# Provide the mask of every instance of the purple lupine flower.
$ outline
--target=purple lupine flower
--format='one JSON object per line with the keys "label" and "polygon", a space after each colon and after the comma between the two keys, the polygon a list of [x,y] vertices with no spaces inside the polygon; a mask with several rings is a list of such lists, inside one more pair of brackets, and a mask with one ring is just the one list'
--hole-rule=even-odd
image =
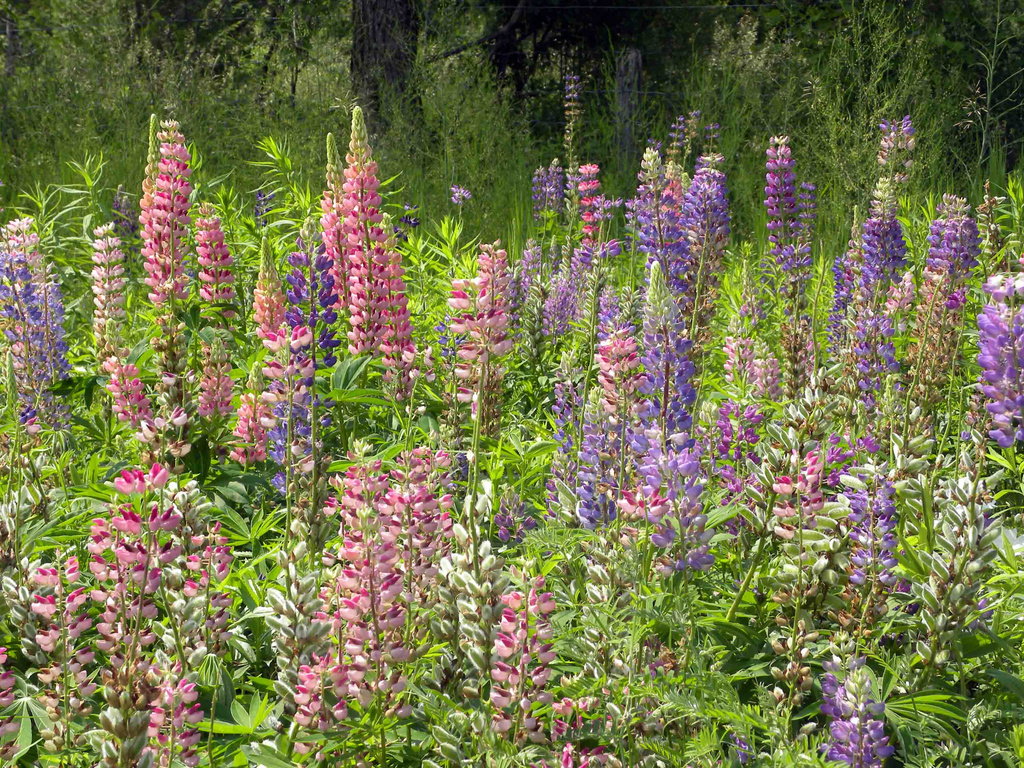
{"label": "purple lupine flower", "polygon": [[847,337],[846,318],[856,292],[863,263],[863,242],[858,232],[860,225],[855,211],[851,234],[847,250],[836,258],[832,268],[834,281],[833,302],[829,317],[829,337],[831,350],[835,355],[843,346]]}
{"label": "purple lupine flower", "polygon": [[498,513],[494,517],[493,522],[497,532],[498,539],[504,543],[520,544],[527,532],[536,528],[537,522],[529,513],[518,493],[511,491],[502,496]]}
{"label": "purple lupine flower", "polygon": [[850,576],[851,583],[885,593],[893,586],[896,577],[893,570],[897,564],[895,553],[898,542],[894,532],[896,527],[895,489],[885,476],[883,466],[870,468],[872,477],[859,477],[860,481],[869,487],[849,493],[850,511],[849,520],[855,526],[850,533],[850,539],[854,544],[851,559],[853,570]]}
{"label": "purple lupine flower", "polygon": [[567,199],[575,199],[578,193],[575,181],[572,177],[578,172],[579,163],[576,153],[576,129],[582,113],[581,104],[582,85],[578,75],[570,74],[565,76],[564,87],[564,111],[566,123],[564,135],[564,143],[567,161],[566,194]]}
{"label": "purple lupine flower", "polygon": [[549,507],[554,508],[558,502],[558,483],[569,489],[576,488],[578,480],[578,452],[575,440],[580,430],[581,406],[581,396],[579,388],[572,379],[571,356],[566,355],[558,370],[554,387],[554,401],[552,407],[552,414],[556,429],[556,438],[557,448],[552,462],[551,479],[548,484],[548,495]]}
{"label": "purple lupine flower", "polygon": [[859,307],[853,330],[853,353],[856,363],[859,387],[863,402],[869,407],[873,407],[875,400],[875,394],[884,390],[884,381],[887,374],[898,372],[900,367],[895,355],[895,347],[893,342],[894,330],[891,318],[884,313],[876,312],[870,307]]}
{"label": "purple lupine flower", "polygon": [[667,153],[670,162],[676,164],[681,167],[685,165],[700,135],[700,120],[701,114],[700,110],[695,110],[686,115],[680,115],[672,125],[669,134],[670,141]]}
{"label": "purple lupine flower", "polygon": [[269,213],[275,208],[274,201],[275,196],[273,191],[265,193],[262,189],[256,191],[254,210],[254,219],[258,228],[263,229],[269,224]]}
{"label": "purple lupine flower", "polygon": [[122,185],[119,185],[112,202],[113,221],[118,237],[128,239],[137,236],[139,227],[138,214],[135,206]]}
{"label": "purple lupine flower", "polygon": [[724,173],[717,168],[722,160],[721,155],[704,156],[698,159],[695,173],[682,205],[681,220],[684,236],[688,242],[687,273],[691,278],[682,295],[676,296],[684,317],[690,321],[689,337],[693,340],[696,353],[702,347],[710,331],[709,322],[714,311],[725,253],[730,233],[730,218]]}
{"label": "purple lupine flower", "polygon": [[[316,393],[314,379],[317,369],[333,367],[337,360],[336,351],[342,341],[336,337],[338,318],[336,309],[338,298],[331,269],[332,261],[322,243],[313,241],[315,234],[306,226],[297,243],[298,249],[289,255],[288,262],[292,268],[287,277],[286,293],[289,304],[284,316],[291,335],[284,334],[264,343],[284,359],[271,360],[263,372],[273,381],[271,388],[276,403],[273,412],[277,422],[268,434],[270,457],[283,467],[290,461],[299,472],[310,472],[314,426],[311,413],[313,407],[322,407],[318,426],[328,426],[330,422],[327,410],[332,404],[328,401],[321,401]],[[276,484],[281,490],[284,477],[280,474],[276,479]],[[291,441],[289,445],[289,415],[291,419]]]}
{"label": "purple lupine flower", "polygon": [[13,360],[16,390],[21,404],[20,422],[30,431],[37,431],[43,422],[54,428],[62,428],[68,419],[66,408],[53,397],[52,386],[67,377],[70,369],[67,357],[68,346],[65,338],[63,297],[60,286],[44,257],[36,250],[39,240],[30,218],[9,222],[0,232],[0,324]]}
{"label": "purple lupine flower", "polygon": [[946,193],[936,210],[939,217],[932,222],[928,239],[929,246],[927,265],[930,269],[950,276],[954,285],[961,283],[978,264],[978,256],[980,252],[980,237],[976,221],[969,216],[970,208],[965,199]]}
{"label": "purple lupine flower", "polygon": [[588,529],[595,529],[615,519],[617,515],[617,500],[622,491],[620,475],[628,448],[627,438],[629,423],[635,408],[635,397],[641,378],[638,369],[640,361],[637,351],[637,342],[627,326],[609,334],[598,346],[594,356],[601,390],[596,406],[588,403],[591,408],[584,418],[576,488],[579,505],[577,512],[581,524]]}
{"label": "purple lupine flower", "polygon": [[[729,399],[718,410],[713,457],[714,477],[725,490],[720,506],[728,506],[743,500],[749,473],[749,464],[760,465],[760,459],[754,448],[760,441],[758,428],[764,418],[755,405],[743,407]],[[735,518],[732,527],[736,527],[743,518]]]}
{"label": "purple lupine flower", "polygon": [[1009,447],[1016,441],[1024,441],[1024,343],[1024,311],[1014,299],[1024,295],[1024,280],[1015,275],[997,275],[990,277],[984,288],[991,298],[977,318],[979,333],[979,349],[978,362],[982,369],[980,380],[981,391],[989,401],[985,406],[992,418],[990,436],[1003,448]]}
{"label": "purple lupine flower", "polygon": [[416,204],[411,204],[405,203],[403,207],[404,214],[399,219],[400,224],[407,229],[415,229],[420,226],[419,211],[419,206]]}
{"label": "purple lupine flower", "polygon": [[679,219],[679,208],[681,201],[676,199],[672,186],[668,184],[665,167],[656,148],[650,146],[644,154],[638,176],[640,183],[635,197],[626,203],[627,213],[627,222],[630,226],[630,235],[640,252],[647,254],[648,268],[653,261],[658,261],[672,292],[682,294],[687,282],[686,267],[689,242],[684,238]]}
{"label": "purple lupine flower", "polygon": [[457,185],[452,185],[450,190],[451,194],[451,202],[457,206],[461,207],[467,201],[473,197],[470,191],[464,187]]}
{"label": "purple lupine flower", "polygon": [[543,261],[543,247],[533,240],[529,240],[515,269],[509,287],[509,304],[510,326],[518,333],[521,322],[521,314],[526,304],[530,290],[535,280],[539,279]]}
{"label": "purple lupine flower", "polygon": [[788,136],[772,137],[767,150],[765,200],[768,218],[769,241],[772,245],[770,252],[774,258],[776,268],[787,276],[787,281],[794,282],[794,289],[798,296],[802,294],[805,283],[810,278],[811,254],[811,227],[816,214],[816,189],[813,184],[803,183],[798,194],[795,173],[795,162],[792,158]]}
{"label": "purple lupine flower", "polygon": [[557,158],[554,158],[548,167],[541,167],[535,170],[533,177],[533,189],[534,217],[539,220],[546,214],[556,215],[560,213],[564,204],[565,179],[563,170]]}
{"label": "purple lupine flower", "polygon": [[611,286],[606,286],[601,292],[598,302],[598,322],[597,335],[598,341],[603,341],[620,328],[618,321],[620,313],[620,305],[618,292]]}
{"label": "purple lupine flower", "polygon": [[822,747],[828,759],[844,763],[854,768],[880,768],[883,761],[895,751],[885,734],[883,720],[884,704],[873,701],[871,689],[871,679],[865,667],[863,658],[851,660],[846,678],[841,684],[836,676],[839,665],[832,661],[826,661],[823,665],[828,672],[822,679],[823,703],[821,709],[831,720],[831,741]]}
{"label": "purple lupine flower", "polygon": [[748,741],[742,736],[735,733],[731,733],[729,739],[730,746],[735,750],[736,758],[740,765],[745,765],[749,763],[753,756],[753,751]]}

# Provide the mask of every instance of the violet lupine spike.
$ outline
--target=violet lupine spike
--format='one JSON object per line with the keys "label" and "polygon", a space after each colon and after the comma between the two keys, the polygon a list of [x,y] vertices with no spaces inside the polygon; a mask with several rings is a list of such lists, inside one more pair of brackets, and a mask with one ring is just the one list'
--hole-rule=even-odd
{"label": "violet lupine spike", "polygon": [[10,353],[15,379],[14,384],[21,406],[19,421],[31,433],[37,433],[44,423],[56,428],[62,427],[67,419],[65,408],[54,399],[51,389],[54,384],[67,377],[70,368],[67,358],[67,344],[65,339],[63,297],[59,286],[46,260],[36,248],[39,241],[30,218],[9,222],[0,232],[0,314],[5,342]]}
{"label": "violet lupine spike", "polygon": [[[340,293],[348,296],[348,309],[351,328],[348,333],[350,354],[377,353],[383,332],[381,299],[378,294],[379,288],[378,263],[385,260],[385,242],[388,236],[383,227],[377,163],[373,161],[364,118],[359,107],[353,109],[351,137],[345,173],[342,227],[339,237],[345,257],[344,264],[333,263],[331,274]],[[342,288],[341,280],[347,280],[347,288]]]}
{"label": "violet lupine spike", "polygon": [[979,349],[978,362],[981,367],[980,386],[982,393],[990,401],[985,406],[992,420],[989,436],[1005,449],[1018,441],[1024,442],[1024,312],[1019,299],[1024,295],[1024,282],[1017,276],[1008,274],[991,276],[984,287],[990,298],[977,320],[979,331]]}
{"label": "violet lupine spike", "polygon": [[627,203],[627,221],[631,227],[631,236],[641,252],[647,254],[648,265],[657,260],[674,293],[680,295],[685,292],[689,277],[686,273],[687,268],[688,242],[680,225],[679,208],[681,201],[667,178],[667,171],[656,148],[650,146],[644,154],[639,175],[640,184],[635,197]]}
{"label": "violet lupine spike", "polygon": [[[232,271],[234,260],[225,242],[225,236],[221,226],[221,222],[212,205],[203,203],[199,209],[199,217],[196,222],[196,256],[198,264],[199,294],[201,300],[211,305],[226,305],[234,301],[236,293],[234,285],[235,277]],[[236,313],[229,308],[221,308],[221,315],[226,319],[232,319]]]}
{"label": "violet lupine spike", "polygon": [[554,158],[547,168],[541,167],[535,170],[533,177],[533,188],[532,188],[535,219],[541,220],[545,215],[556,216],[561,213],[564,205],[564,195],[565,179],[563,170],[559,163],[558,158]]}
{"label": "violet lupine spike", "polygon": [[862,400],[869,408],[874,407],[876,396],[884,390],[887,376],[900,371],[900,364],[896,357],[894,341],[895,331],[891,318],[882,312],[877,312],[868,306],[860,306],[855,318],[852,330],[852,349],[858,385]]}
{"label": "violet lupine spike", "polygon": [[465,187],[458,185],[452,185],[450,189],[451,197],[451,202],[455,205],[461,208],[466,202],[472,198],[472,193]]}
{"label": "violet lupine spike", "polygon": [[843,348],[847,339],[848,331],[846,319],[857,291],[863,267],[864,254],[863,241],[860,235],[861,223],[855,208],[850,239],[847,250],[837,257],[832,267],[833,277],[833,302],[829,317],[829,335],[830,349],[834,355],[839,353]]}
{"label": "violet lupine spike", "polygon": [[776,136],[771,138],[767,151],[765,197],[764,203],[767,210],[768,220],[769,241],[772,245],[770,252],[774,256],[777,267],[787,272],[797,261],[796,241],[800,228],[798,213],[799,206],[796,189],[795,162],[792,157],[788,136]]}
{"label": "violet lupine spike", "polygon": [[509,306],[510,324],[512,328],[519,328],[532,284],[541,278],[541,271],[543,263],[543,247],[531,238],[527,243],[512,276],[509,289]]}
{"label": "violet lupine spike", "polygon": [[107,224],[94,230],[92,282],[92,289],[94,297],[93,330],[96,346],[96,358],[101,363],[118,352],[118,329],[126,318],[124,286],[124,255],[120,247],[120,239],[114,235],[115,224]]}
{"label": "violet lupine spike", "polygon": [[689,324],[689,337],[693,343],[695,352],[700,352],[710,335],[710,322],[714,313],[725,253],[730,233],[730,218],[724,174],[717,167],[722,160],[720,155],[699,157],[696,172],[684,198],[681,214],[681,223],[689,246],[687,271],[690,277],[680,307],[683,319]]}
{"label": "violet lupine spike", "polygon": [[572,176],[577,172],[579,167],[576,151],[576,131],[582,114],[581,103],[582,86],[579,75],[570,74],[565,76],[564,87],[564,112],[566,124],[564,134],[564,146],[566,150],[567,166],[567,178],[566,197],[570,199],[577,199],[578,194],[574,180]]}
{"label": "violet lupine spike", "polygon": [[[885,476],[885,465],[852,469],[862,483],[868,487],[847,494],[850,506],[849,521],[855,525],[849,534],[852,548],[850,559],[853,569],[849,577],[851,584],[865,593],[861,596],[861,604],[866,603],[866,608],[860,611],[871,625],[885,614],[887,597],[896,581],[894,570],[897,564],[896,553],[898,542],[895,532],[897,524],[894,487]],[[868,477],[857,469],[867,470]]]}
{"label": "violet lupine spike", "polygon": [[822,678],[823,711],[831,720],[830,732],[831,742],[821,747],[828,759],[846,764],[852,768],[881,768],[884,760],[894,753],[895,749],[890,745],[884,729],[884,704],[873,701],[871,687],[871,679],[865,667],[863,658],[855,658],[849,662],[849,671],[841,684],[835,675],[840,666],[834,661],[828,661],[823,665],[828,673]]}
{"label": "violet lupine spike", "polygon": [[721,501],[721,507],[743,502],[750,465],[758,466],[762,462],[755,449],[761,438],[758,429],[765,416],[753,405],[742,406],[729,399],[719,408],[715,436],[713,462],[715,469],[714,479],[726,490]]}
{"label": "violet lupine spike", "polygon": [[946,193],[936,210],[938,218],[932,222],[927,240],[929,244],[927,266],[934,271],[949,275],[954,284],[958,284],[967,279],[972,271],[978,264],[978,257],[980,253],[980,236],[976,221],[969,216],[970,207],[965,199]]}

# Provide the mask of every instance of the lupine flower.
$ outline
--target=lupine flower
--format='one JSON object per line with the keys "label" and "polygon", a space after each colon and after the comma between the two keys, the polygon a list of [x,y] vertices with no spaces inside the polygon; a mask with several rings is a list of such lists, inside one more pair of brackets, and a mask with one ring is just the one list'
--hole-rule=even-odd
{"label": "lupine flower", "polygon": [[268,237],[264,235],[261,247],[261,262],[253,297],[253,318],[259,338],[266,340],[280,336],[285,322],[285,297],[283,287],[277,269],[274,256]]}
{"label": "lupine flower", "polygon": [[161,124],[159,159],[151,195],[143,195],[140,222],[143,232],[143,255],[146,259],[146,283],[150,288],[149,297],[154,306],[161,307],[171,299],[183,300],[187,298],[188,277],[184,265],[189,249],[187,241],[187,228],[191,222],[189,215],[189,197],[191,192],[189,163],[190,157],[176,121],[166,121]]}
{"label": "lupine flower", "polygon": [[1018,306],[1018,296],[1024,296],[1024,279],[1010,275],[997,275],[990,278],[984,287],[990,298],[977,320],[979,331],[979,349],[978,362],[982,369],[980,380],[981,391],[990,402],[985,406],[992,418],[992,428],[988,434],[1002,447],[1010,447],[1016,441],[1024,441],[1024,335],[1024,309]]}
{"label": "lupine flower", "polygon": [[466,335],[459,348],[456,375],[460,382],[458,393],[459,402],[472,404],[473,418],[482,418],[489,429],[497,429],[503,371],[496,361],[511,349],[512,341],[508,336],[507,294],[509,281],[505,251],[498,248],[500,242],[492,245],[481,245],[478,260],[478,272],[475,278],[453,280],[449,306],[453,314],[451,331]]}
{"label": "lupine flower", "polygon": [[473,197],[470,191],[464,187],[457,185],[452,185],[450,192],[451,192],[451,202],[457,206],[461,207],[467,201]]}
{"label": "lupine flower", "polygon": [[723,507],[740,501],[745,491],[749,464],[760,465],[760,459],[754,450],[760,439],[758,428],[764,417],[753,404],[743,407],[730,399],[719,408],[714,446],[715,478],[727,490],[721,501]]}
{"label": "lupine flower", "polygon": [[648,147],[644,154],[639,175],[640,184],[635,198],[627,202],[627,220],[631,227],[631,235],[640,251],[647,254],[648,267],[653,261],[657,261],[673,293],[682,295],[690,278],[687,274],[689,242],[680,224],[679,207],[682,201],[668,183],[667,172],[656,147]]}
{"label": "lupine flower", "polygon": [[419,206],[415,204],[407,204],[403,205],[404,214],[399,220],[400,224],[408,229],[415,229],[420,226],[419,211]]}
{"label": "lupine flower", "polygon": [[[385,370],[385,381],[390,384],[395,398],[400,401],[410,397],[414,378],[418,375],[415,369],[417,350],[412,338],[412,329],[401,256],[393,232],[384,245],[383,260],[376,265],[377,279],[376,292],[380,296],[383,330],[379,344],[379,348]],[[388,229],[386,217],[383,228]]]}
{"label": "lupine flower", "polygon": [[[857,615],[863,615],[871,625],[886,614],[886,600],[896,580],[893,570],[897,563],[895,555],[898,542],[895,532],[897,520],[893,486],[887,478],[885,465],[873,465],[851,468],[844,481],[853,486],[854,490],[847,494],[850,508],[850,521],[855,527],[850,531],[852,572],[849,578],[855,589],[863,590],[863,594],[854,606]],[[867,604],[865,610],[857,607],[863,603]]]}
{"label": "lupine flower", "polygon": [[547,168],[542,167],[535,170],[533,177],[533,203],[534,217],[539,220],[546,214],[557,215],[561,212],[564,202],[564,173],[556,157]]}
{"label": "lupine flower", "polygon": [[232,400],[232,390],[233,384],[230,375],[231,366],[227,352],[219,336],[214,336],[211,341],[203,345],[203,373],[200,383],[200,391],[198,401],[198,415],[203,418],[225,417],[233,413]]}
{"label": "lupine flower", "polygon": [[[354,151],[350,149],[349,166],[344,169],[333,133],[327,135],[326,185],[320,203],[322,214],[320,220],[324,248],[332,263],[332,276],[338,289],[341,308],[347,311],[349,303],[349,272],[348,247],[366,244],[362,243],[363,232],[360,224],[365,220],[367,224],[379,222],[380,199],[376,192],[375,170],[371,172],[370,165],[372,161],[363,128]],[[356,118],[354,113],[352,141],[355,141]],[[351,214],[353,221],[347,220]]]}
{"label": "lupine flower", "polygon": [[541,273],[543,258],[543,250],[540,244],[531,239],[527,243],[522,255],[515,267],[511,280],[509,290],[509,304],[510,326],[515,329],[521,326],[522,314],[533,283],[541,278]]}
{"label": "lupine flower", "polygon": [[[5,711],[14,704],[16,693],[16,681],[13,670],[7,669],[8,655],[6,647],[0,647],[0,711]],[[20,722],[12,717],[7,718],[0,716],[0,758],[11,761],[19,749],[17,740],[8,738],[20,731]]]}
{"label": "lupine flower", "polygon": [[93,230],[95,235],[93,260],[94,266],[91,273],[94,298],[93,329],[96,345],[96,358],[101,362],[117,352],[118,326],[125,320],[124,269],[124,255],[120,248],[120,241],[113,233],[115,224],[108,224]]}
{"label": "lupine flower", "polygon": [[[381,264],[392,262],[386,251],[388,235],[383,224],[383,215],[380,210],[381,200],[378,190],[380,183],[377,177],[377,164],[373,161],[362,111],[358,107],[353,110],[352,130],[347,161],[342,208],[340,240],[347,259],[346,268],[348,307],[351,329],[348,333],[350,354],[355,355],[378,352],[385,327],[383,317],[387,309],[381,294],[382,285]],[[335,265],[335,280],[341,278],[340,266]]]}
{"label": "lupine flower", "polygon": [[835,674],[839,667],[837,661],[829,661],[824,664],[827,673],[822,679],[823,711],[831,720],[831,742],[821,748],[830,760],[841,762],[854,768],[881,768],[883,761],[896,750],[889,745],[883,722],[884,704],[873,701],[871,689],[871,679],[865,667],[863,658],[855,658],[848,663],[849,671],[841,684]]}
{"label": "lupine flower", "polygon": [[55,383],[67,377],[69,371],[64,326],[64,313],[62,293],[48,263],[36,248],[38,237],[33,231],[32,219],[23,219],[8,223],[0,233],[0,325],[12,362],[16,389],[21,406],[20,421],[30,433],[38,432],[44,422],[55,428],[61,428],[66,420],[65,407],[54,399],[51,389]]}
{"label": "lupine flower", "polygon": [[251,370],[248,391],[241,396],[237,422],[232,433],[237,440],[233,442],[230,457],[245,467],[267,460],[267,449],[268,431],[276,425],[276,420],[270,407],[264,401],[264,387],[260,369],[256,366]]}
{"label": "lupine flower", "polygon": [[253,212],[254,220],[258,228],[266,228],[269,222],[269,215],[275,206],[275,195],[273,191],[269,192],[265,192],[262,190],[257,190],[255,196],[255,202]]}
{"label": "lupine flower", "polygon": [[[313,413],[321,403],[313,385],[315,373],[319,368],[333,367],[340,342],[336,337],[338,299],[332,274],[333,263],[323,246],[312,241],[316,234],[311,221],[306,221],[297,243],[298,249],[290,254],[288,261],[292,268],[288,276],[286,323],[281,332],[264,340],[264,345],[277,355],[264,367],[263,374],[273,381],[265,401],[274,404],[275,425],[268,435],[271,446],[269,454],[286,472],[275,479],[280,489],[290,492],[295,489],[283,487],[291,471],[306,475],[313,471],[315,434],[330,418],[323,413],[314,418]],[[320,510],[308,510],[311,514],[318,515]]]}
{"label": "lupine flower", "polygon": [[617,516],[616,500],[622,489],[621,469],[627,449],[627,434],[635,409],[636,393],[641,385],[640,364],[636,341],[630,329],[623,328],[611,333],[598,346],[594,358],[598,371],[599,390],[596,404],[585,404],[591,407],[584,420],[579,456],[576,493],[579,500],[578,516],[583,527],[594,529],[609,523]]}
{"label": "lupine flower", "polygon": [[497,537],[501,542],[517,544],[521,543],[527,532],[536,528],[537,522],[526,510],[524,504],[517,493],[513,491],[502,496],[499,511],[493,518],[493,524],[497,529]]}
{"label": "lupine flower", "polygon": [[799,529],[812,530],[817,527],[816,516],[824,507],[824,497],[822,491],[822,475],[824,468],[823,456],[817,451],[811,451],[802,457],[795,453],[791,457],[790,465],[794,475],[783,475],[778,477],[772,489],[777,496],[774,512],[778,519],[774,527],[775,534],[785,541],[793,540]]}
{"label": "lupine flower", "polygon": [[144,423],[151,423],[153,415],[151,403],[145,392],[145,386],[141,380],[138,368],[133,364],[122,362],[118,356],[110,356],[103,362],[103,369],[110,377],[106,387],[114,399],[112,410],[120,422],[127,422],[136,430]]}
{"label": "lupine flower", "polygon": [[[216,215],[212,205],[202,204],[199,210],[199,217],[196,223],[196,256],[199,267],[198,278],[200,282],[199,295],[201,299],[209,304],[230,304],[235,298],[234,275],[231,270],[234,260],[225,243],[220,220]],[[234,312],[230,309],[221,309],[222,316],[227,319],[234,317]]]}
{"label": "lupine flower", "polygon": [[930,247],[922,281],[917,324],[919,329],[916,342],[909,351],[908,358],[912,363],[911,379],[916,385],[910,395],[914,403],[922,408],[922,415],[927,419],[946,395],[946,386],[959,361],[959,337],[966,298],[965,282],[978,262],[980,239],[976,222],[969,215],[969,208],[965,200],[946,194],[937,209],[940,218],[933,221],[928,239]]}
{"label": "lupine flower", "polygon": [[500,598],[504,606],[492,652],[490,703],[493,709],[491,727],[496,733],[505,734],[512,728],[514,721],[518,722],[520,737],[534,743],[547,743],[548,737],[534,710],[552,702],[553,698],[545,689],[551,674],[550,664],[557,658],[553,642],[554,634],[549,617],[556,607],[552,593],[542,591],[546,583],[542,576],[533,581],[527,594],[517,591],[508,592]]}
{"label": "lupine flower", "polygon": [[700,350],[710,334],[710,319],[714,310],[724,257],[730,231],[730,220],[724,174],[717,168],[722,156],[706,156],[699,159],[697,168],[682,205],[681,224],[689,244],[687,272],[692,276],[684,294],[685,298],[681,304],[685,320],[689,326],[689,336],[695,347],[695,352]]}
{"label": "lupine flower", "polygon": [[570,199],[577,199],[578,194],[575,181],[572,177],[578,172],[578,159],[576,153],[576,130],[582,114],[581,103],[582,85],[578,75],[569,74],[564,77],[564,113],[566,122],[563,139],[567,157],[566,197]]}

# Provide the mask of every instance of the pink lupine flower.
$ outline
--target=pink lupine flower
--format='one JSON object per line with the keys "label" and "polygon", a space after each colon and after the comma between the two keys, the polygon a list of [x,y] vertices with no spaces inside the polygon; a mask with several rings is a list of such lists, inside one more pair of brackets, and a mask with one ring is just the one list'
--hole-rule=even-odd
{"label": "pink lupine flower", "polygon": [[397,249],[394,231],[386,218],[384,228],[391,232],[385,244],[383,260],[379,265],[377,292],[381,296],[383,332],[379,347],[385,369],[385,380],[393,386],[396,399],[402,400],[409,396],[415,376],[416,348],[412,340],[412,330],[401,256]]}
{"label": "pink lupine flower", "polygon": [[335,281],[339,307],[347,310],[349,294],[348,289],[348,267],[346,250],[349,232],[345,229],[344,224],[347,214],[345,207],[345,176],[334,135],[328,132],[327,146],[326,186],[321,199],[321,212],[320,224],[322,231],[322,242],[326,253],[332,264],[330,272]]}
{"label": "pink lupine flower", "polygon": [[143,471],[138,469],[127,469],[122,471],[121,476],[114,481],[114,487],[120,493],[126,495],[139,494],[144,493],[146,488],[145,475]]}
{"label": "pink lupine flower", "polygon": [[263,400],[260,393],[253,391],[242,394],[236,425],[232,434],[238,439],[233,445],[230,457],[244,466],[249,466],[266,460],[267,450],[268,431],[275,426],[276,420],[271,409]]}
{"label": "pink lupine flower", "polygon": [[258,337],[262,339],[275,339],[280,335],[285,324],[285,313],[286,301],[282,284],[268,239],[265,235],[261,247],[261,262],[253,297],[253,317]]}
{"label": "pink lupine flower", "polygon": [[149,297],[154,306],[160,307],[172,298],[183,300],[187,297],[188,276],[184,267],[184,260],[188,253],[187,228],[191,222],[189,215],[189,197],[191,192],[189,158],[177,121],[164,121],[158,137],[160,158],[151,195],[144,190],[140,219],[143,241],[142,253],[146,260],[145,267],[147,274],[145,282],[150,288]]}
{"label": "pink lupine flower", "polygon": [[146,394],[138,369],[134,364],[124,363],[114,355],[104,360],[103,369],[111,376],[106,387],[114,398],[112,410],[120,421],[130,423],[133,428],[137,428],[144,422],[151,421],[153,414],[151,404]]}
{"label": "pink lupine flower", "polygon": [[475,278],[453,280],[449,304],[453,317],[449,327],[453,333],[465,335],[458,350],[455,374],[460,382],[457,396],[460,403],[472,403],[472,413],[475,418],[483,417],[485,423],[492,429],[497,426],[496,418],[500,384],[504,372],[494,359],[502,357],[511,349],[512,341],[508,334],[507,293],[509,277],[505,250],[499,250],[497,241],[494,245],[481,245],[478,260],[478,272]]}
{"label": "pink lupine flower", "polygon": [[233,384],[230,374],[231,366],[227,353],[219,337],[215,336],[210,343],[204,345],[204,363],[203,374],[200,384],[200,392],[197,412],[200,417],[207,418],[229,416],[233,411],[232,402]]}
{"label": "pink lupine flower", "polygon": [[514,590],[502,596],[502,603],[506,606],[499,621],[501,630],[495,636],[491,677],[493,683],[490,695],[490,703],[497,711],[492,716],[492,729],[499,734],[509,732],[514,720],[519,720],[519,734],[534,743],[547,743],[549,736],[544,731],[542,721],[532,713],[535,708],[553,703],[553,696],[545,689],[551,674],[549,666],[556,658],[553,648],[553,633],[549,617],[556,607],[552,595],[541,591],[546,583],[542,576],[533,581],[527,596]]}
{"label": "pink lupine flower", "polygon": [[598,370],[598,380],[602,389],[601,404],[605,412],[613,416],[618,416],[624,399],[628,402],[632,394],[636,392],[641,383],[641,377],[638,371],[640,360],[637,353],[637,345],[635,337],[627,327],[616,331],[600,343],[594,357]]}
{"label": "pink lupine flower", "polygon": [[385,251],[387,236],[382,226],[381,199],[378,191],[377,164],[373,161],[362,111],[357,107],[353,110],[351,135],[343,188],[344,194],[341,209],[341,224],[343,263],[336,264],[332,272],[337,287],[346,286],[351,328],[348,335],[350,352],[355,355],[377,351],[383,332],[383,310],[380,292],[380,265],[386,261]]}
{"label": "pink lupine flower", "polygon": [[113,234],[114,224],[107,224],[93,230],[95,235],[93,261],[94,265],[91,274],[94,298],[93,329],[96,342],[96,354],[99,361],[104,361],[116,352],[117,327],[125,320],[124,269],[124,255],[120,248],[120,240]]}
{"label": "pink lupine flower", "polygon": [[[200,282],[199,295],[202,300],[211,304],[227,304],[233,301],[235,297],[234,276],[231,268],[234,261],[225,243],[225,238],[220,219],[216,216],[212,205],[205,203],[199,209],[199,218],[196,223],[196,255],[199,266],[198,277]],[[234,317],[234,310],[224,309],[221,313],[227,319]]]}

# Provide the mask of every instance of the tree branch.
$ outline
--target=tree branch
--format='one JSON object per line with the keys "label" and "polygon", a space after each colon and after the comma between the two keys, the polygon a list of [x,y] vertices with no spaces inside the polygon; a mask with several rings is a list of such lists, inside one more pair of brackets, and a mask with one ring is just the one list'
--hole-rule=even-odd
{"label": "tree branch", "polygon": [[433,63],[459,54],[469,49],[486,43],[509,32],[519,21],[527,4],[527,0],[519,0],[519,1],[512,15],[507,22],[496,30],[473,41],[461,44],[441,54],[436,55],[427,59],[427,63]]}

